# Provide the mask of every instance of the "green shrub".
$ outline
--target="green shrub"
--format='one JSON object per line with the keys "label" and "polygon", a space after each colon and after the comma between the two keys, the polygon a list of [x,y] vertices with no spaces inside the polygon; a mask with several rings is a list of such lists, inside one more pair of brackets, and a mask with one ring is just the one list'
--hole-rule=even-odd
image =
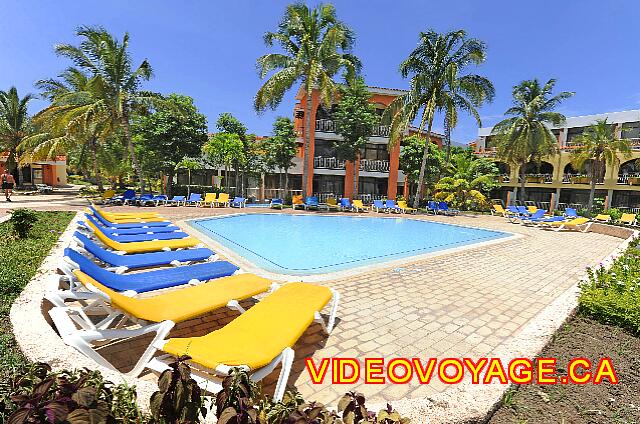
{"label": "green shrub", "polygon": [[581,293],[579,299],[579,305],[580,311],[603,323],[617,325],[640,335],[640,250],[637,246],[637,242],[633,242],[624,254],[617,258],[609,270],[605,270],[602,266],[587,269],[588,278],[581,286]]}
{"label": "green shrub", "polygon": [[605,214],[610,215],[611,219],[613,222],[617,221],[622,217],[622,213],[619,209],[615,208],[611,208],[609,209],[604,211]]}
{"label": "green shrub", "polygon": [[9,221],[18,237],[23,239],[28,237],[29,233],[35,224],[38,220],[38,216],[34,210],[22,208],[19,208],[11,211],[11,217]]}
{"label": "green shrub", "polygon": [[147,421],[135,404],[136,395],[134,387],[116,386],[112,383],[104,380],[100,372],[87,370],[52,372],[48,364],[32,364],[23,368],[12,378],[4,392],[0,394],[0,418],[8,417],[6,422],[11,424],[27,422],[42,423],[112,423],[119,422],[142,423]]}

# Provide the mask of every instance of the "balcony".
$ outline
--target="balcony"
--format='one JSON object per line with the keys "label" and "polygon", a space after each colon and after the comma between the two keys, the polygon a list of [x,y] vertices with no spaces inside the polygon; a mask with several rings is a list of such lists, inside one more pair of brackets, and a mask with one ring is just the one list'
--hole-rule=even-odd
{"label": "balcony", "polygon": [[359,170],[366,172],[374,172],[389,173],[389,160],[373,160],[361,159],[360,162]]}
{"label": "balcony", "polygon": [[[335,124],[333,120],[327,119],[320,119],[316,121],[315,130],[319,132],[336,133],[335,128]],[[378,137],[382,137],[389,138],[389,126],[385,125],[375,125],[373,129],[371,136]]]}
{"label": "balcony", "polygon": [[[362,172],[374,172],[389,173],[389,160],[374,160],[360,159],[359,170]],[[314,169],[320,169],[345,170],[345,161],[334,157],[325,157],[319,156],[314,158]]]}
{"label": "balcony", "polygon": [[336,157],[324,157],[318,156],[320,157],[314,157],[314,169],[324,169],[341,170],[345,170],[345,161],[337,159]]}
{"label": "balcony", "polygon": [[[573,174],[567,173],[563,175],[563,181],[562,179],[563,184],[584,184],[588,185],[591,184],[591,177],[583,174]],[[595,184],[604,184],[604,177],[601,177]]]}
{"label": "balcony", "polygon": [[[525,174],[525,182],[530,184],[533,183],[541,184],[548,183],[552,183],[553,178],[553,174]],[[522,183],[521,177],[522,176],[518,175],[518,183]]]}
{"label": "balcony", "polygon": [[625,174],[619,174],[618,177],[617,184],[620,185],[631,185],[633,186],[640,185],[640,173],[627,173]]}
{"label": "balcony", "polygon": [[497,153],[497,148],[495,147],[490,147],[486,148],[480,148],[473,153],[475,154],[482,157],[496,157]]}

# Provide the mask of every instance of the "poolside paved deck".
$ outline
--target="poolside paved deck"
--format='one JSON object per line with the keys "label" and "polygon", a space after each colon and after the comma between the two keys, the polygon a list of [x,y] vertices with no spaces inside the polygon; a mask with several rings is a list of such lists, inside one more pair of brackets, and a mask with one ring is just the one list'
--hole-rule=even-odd
{"label": "poolside paved deck", "polygon": [[[359,358],[372,357],[440,358],[465,356],[475,358],[496,356],[529,323],[546,307],[578,281],[587,266],[596,264],[620,244],[622,239],[597,233],[556,233],[509,223],[504,218],[487,216],[434,217],[421,215],[414,218],[431,220],[520,233],[523,237],[486,247],[474,248],[386,269],[367,272],[338,281],[321,282],[338,290],[342,296],[338,323],[332,334],[326,338],[318,325],[313,325],[295,346],[296,360],[289,383],[294,386],[308,399],[333,404],[347,390],[357,390],[365,394],[369,402],[392,401],[403,398],[425,398],[452,388],[434,379],[429,385],[408,384],[404,385],[331,385],[329,377],[322,385],[312,385],[304,367],[304,358],[311,356],[317,359],[336,356]],[[177,326],[172,335],[201,335],[217,328],[235,317],[233,313],[220,311]],[[157,208],[167,218],[177,220],[229,213],[229,209],[189,208]],[[138,347],[134,342],[109,347],[103,354],[126,368]],[[32,202],[27,206],[39,209],[80,209],[82,202],[60,200],[66,207],[44,202]],[[275,379],[277,372],[265,382],[268,391]],[[248,208],[242,212],[253,213],[263,210]],[[22,206],[19,201],[12,203],[13,207]],[[119,207],[123,211],[137,208]]]}

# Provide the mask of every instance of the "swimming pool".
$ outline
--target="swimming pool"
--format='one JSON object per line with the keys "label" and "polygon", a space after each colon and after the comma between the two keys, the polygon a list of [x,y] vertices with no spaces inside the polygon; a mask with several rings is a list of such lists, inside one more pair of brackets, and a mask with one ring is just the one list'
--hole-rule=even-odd
{"label": "swimming pool", "polygon": [[194,220],[191,225],[232,251],[267,271],[283,274],[302,275],[327,273],[404,258],[506,237],[511,234],[501,232],[406,218],[359,217],[342,215],[304,215],[255,213],[225,216]]}

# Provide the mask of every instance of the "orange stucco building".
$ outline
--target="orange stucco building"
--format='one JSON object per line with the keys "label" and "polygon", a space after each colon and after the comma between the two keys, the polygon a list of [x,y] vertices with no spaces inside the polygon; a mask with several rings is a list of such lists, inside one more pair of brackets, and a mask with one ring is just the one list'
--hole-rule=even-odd
{"label": "orange stucco building", "polygon": [[[43,161],[35,161],[19,169],[22,173],[22,180],[26,185],[39,184],[46,184],[55,187],[63,186],[67,184],[66,160],[66,156],[57,156],[51,160]],[[9,154],[3,152],[0,156],[0,173],[4,172]],[[15,180],[19,182],[18,175],[19,170],[17,169],[13,172]]]}
{"label": "orange stucco building", "polygon": [[[323,197],[332,195],[338,197],[353,197],[354,163],[341,161],[336,158],[333,143],[341,138],[336,132],[331,115],[334,105],[321,105],[318,91],[314,89],[311,99],[311,128],[306,128],[305,112],[307,113],[306,94],[301,88],[297,94],[294,110],[294,122],[298,135],[299,152],[295,162],[295,167],[291,170],[292,178],[291,188],[302,190],[302,179],[305,132],[309,130],[310,140],[309,153],[307,165],[311,175],[305,191]],[[378,124],[355,165],[359,170],[357,177],[358,196],[366,200],[376,199],[381,197],[394,198],[399,194],[408,195],[404,175],[399,168],[399,160],[401,149],[401,143],[397,144],[389,151],[389,127]],[[397,97],[405,93],[405,90],[368,86],[371,93],[371,102],[374,103],[379,114]],[[431,141],[441,146],[443,135],[433,133]],[[411,129],[406,133],[412,134]]]}

